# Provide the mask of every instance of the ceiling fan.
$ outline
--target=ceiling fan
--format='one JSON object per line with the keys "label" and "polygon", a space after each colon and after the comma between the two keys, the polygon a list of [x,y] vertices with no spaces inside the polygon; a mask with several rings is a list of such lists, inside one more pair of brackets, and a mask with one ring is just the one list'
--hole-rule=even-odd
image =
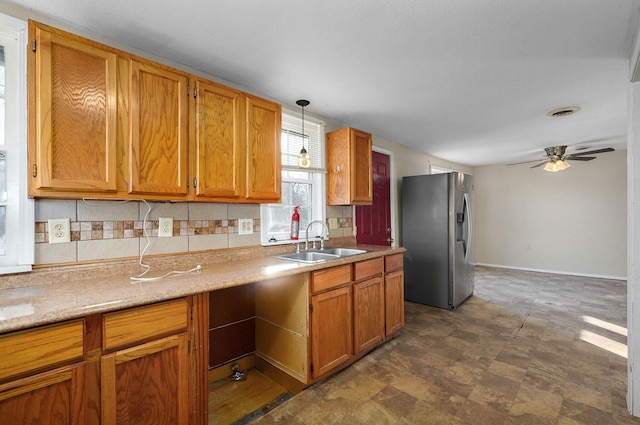
{"label": "ceiling fan", "polygon": [[[545,148],[546,156],[541,159],[508,164],[509,165],[516,165],[535,162],[539,162],[539,163],[530,167],[531,168],[536,168],[544,165],[544,170],[554,172],[565,170],[571,166],[566,160],[579,161],[589,161],[596,158],[594,155],[607,152],[613,152],[615,149],[609,147],[581,152],[566,153],[567,145],[559,145]],[[589,149],[587,148],[578,148],[575,150],[585,149]]]}

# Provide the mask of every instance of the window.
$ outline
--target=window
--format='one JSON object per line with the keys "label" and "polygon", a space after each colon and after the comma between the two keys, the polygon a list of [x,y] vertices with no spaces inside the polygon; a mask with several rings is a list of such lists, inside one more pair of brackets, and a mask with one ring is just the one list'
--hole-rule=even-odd
{"label": "window", "polygon": [[[299,239],[304,241],[307,225],[314,220],[325,221],[326,198],[325,187],[324,123],[305,116],[305,131],[303,136],[301,118],[293,113],[283,112],[282,121],[281,147],[282,165],[282,199],[280,204],[265,204],[261,206],[261,239],[263,245],[270,245],[290,243],[291,217],[295,206],[300,206],[300,228]],[[311,156],[311,167],[307,169],[298,169],[297,164],[298,155],[303,145]],[[321,225],[315,225],[309,232],[310,238],[320,234],[322,230]]]}
{"label": "window", "polygon": [[0,273],[11,273],[31,270],[34,252],[34,209],[32,200],[27,199],[26,114],[26,22],[0,14]]}

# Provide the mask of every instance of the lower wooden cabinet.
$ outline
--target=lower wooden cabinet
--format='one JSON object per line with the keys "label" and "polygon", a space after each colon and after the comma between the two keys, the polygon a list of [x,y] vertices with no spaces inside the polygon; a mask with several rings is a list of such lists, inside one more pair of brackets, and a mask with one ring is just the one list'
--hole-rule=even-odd
{"label": "lower wooden cabinet", "polygon": [[385,336],[389,336],[398,331],[404,326],[404,287],[403,270],[401,269],[385,274]]}
{"label": "lower wooden cabinet", "polygon": [[86,414],[85,363],[78,363],[0,385],[0,422],[4,425],[28,425],[37,424],[60,425],[79,425],[87,423]]}
{"label": "lower wooden cabinet", "polygon": [[162,425],[187,425],[189,421],[189,397],[188,393],[189,371],[188,334],[183,333],[118,351],[102,357],[101,362],[102,425],[123,425],[148,423]]}
{"label": "lower wooden cabinet", "polygon": [[354,351],[356,354],[374,347],[383,341],[385,335],[384,328],[385,322],[383,281],[381,275],[353,284],[354,324]]}
{"label": "lower wooden cabinet", "polygon": [[0,335],[0,425],[31,425],[35,424],[60,425],[110,425],[147,424],[188,425],[192,407],[190,395],[191,376],[189,344],[190,340],[190,298],[174,300],[40,327]]}
{"label": "lower wooden cabinet", "polygon": [[343,286],[311,297],[312,310],[311,315],[311,327],[312,365],[311,369],[312,377],[316,378],[336,368],[351,358],[353,354],[353,348],[352,331],[353,323],[351,286]]}

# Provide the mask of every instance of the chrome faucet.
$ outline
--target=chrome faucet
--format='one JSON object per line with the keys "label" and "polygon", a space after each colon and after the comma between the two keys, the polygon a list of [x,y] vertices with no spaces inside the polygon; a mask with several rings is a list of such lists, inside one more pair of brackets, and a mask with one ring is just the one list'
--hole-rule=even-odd
{"label": "chrome faucet", "polygon": [[[326,238],[328,241],[329,237],[329,230],[327,225],[324,221],[320,220],[314,220],[308,224],[306,228],[305,249],[306,251],[308,248],[308,233],[309,229],[314,223],[318,223],[322,225],[326,231]],[[324,244],[325,238],[321,236],[320,247],[321,251],[322,250],[324,249]],[[315,249],[315,241],[313,241],[313,246]]]}

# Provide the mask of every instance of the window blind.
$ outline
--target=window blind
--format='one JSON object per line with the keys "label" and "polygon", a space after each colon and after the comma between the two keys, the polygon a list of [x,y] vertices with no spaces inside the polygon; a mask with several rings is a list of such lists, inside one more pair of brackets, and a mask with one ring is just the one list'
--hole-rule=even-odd
{"label": "window blind", "polygon": [[305,147],[311,158],[311,167],[305,171],[325,171],[324,150],[325,145],[323,124],[314,120],[310,120],[305,115],[304,130],[304,137],[302,133],[302,119],[298,116],[282,113],[281,153],[283,169],[298,169],[298,156],[303,146],[303,141]]}

